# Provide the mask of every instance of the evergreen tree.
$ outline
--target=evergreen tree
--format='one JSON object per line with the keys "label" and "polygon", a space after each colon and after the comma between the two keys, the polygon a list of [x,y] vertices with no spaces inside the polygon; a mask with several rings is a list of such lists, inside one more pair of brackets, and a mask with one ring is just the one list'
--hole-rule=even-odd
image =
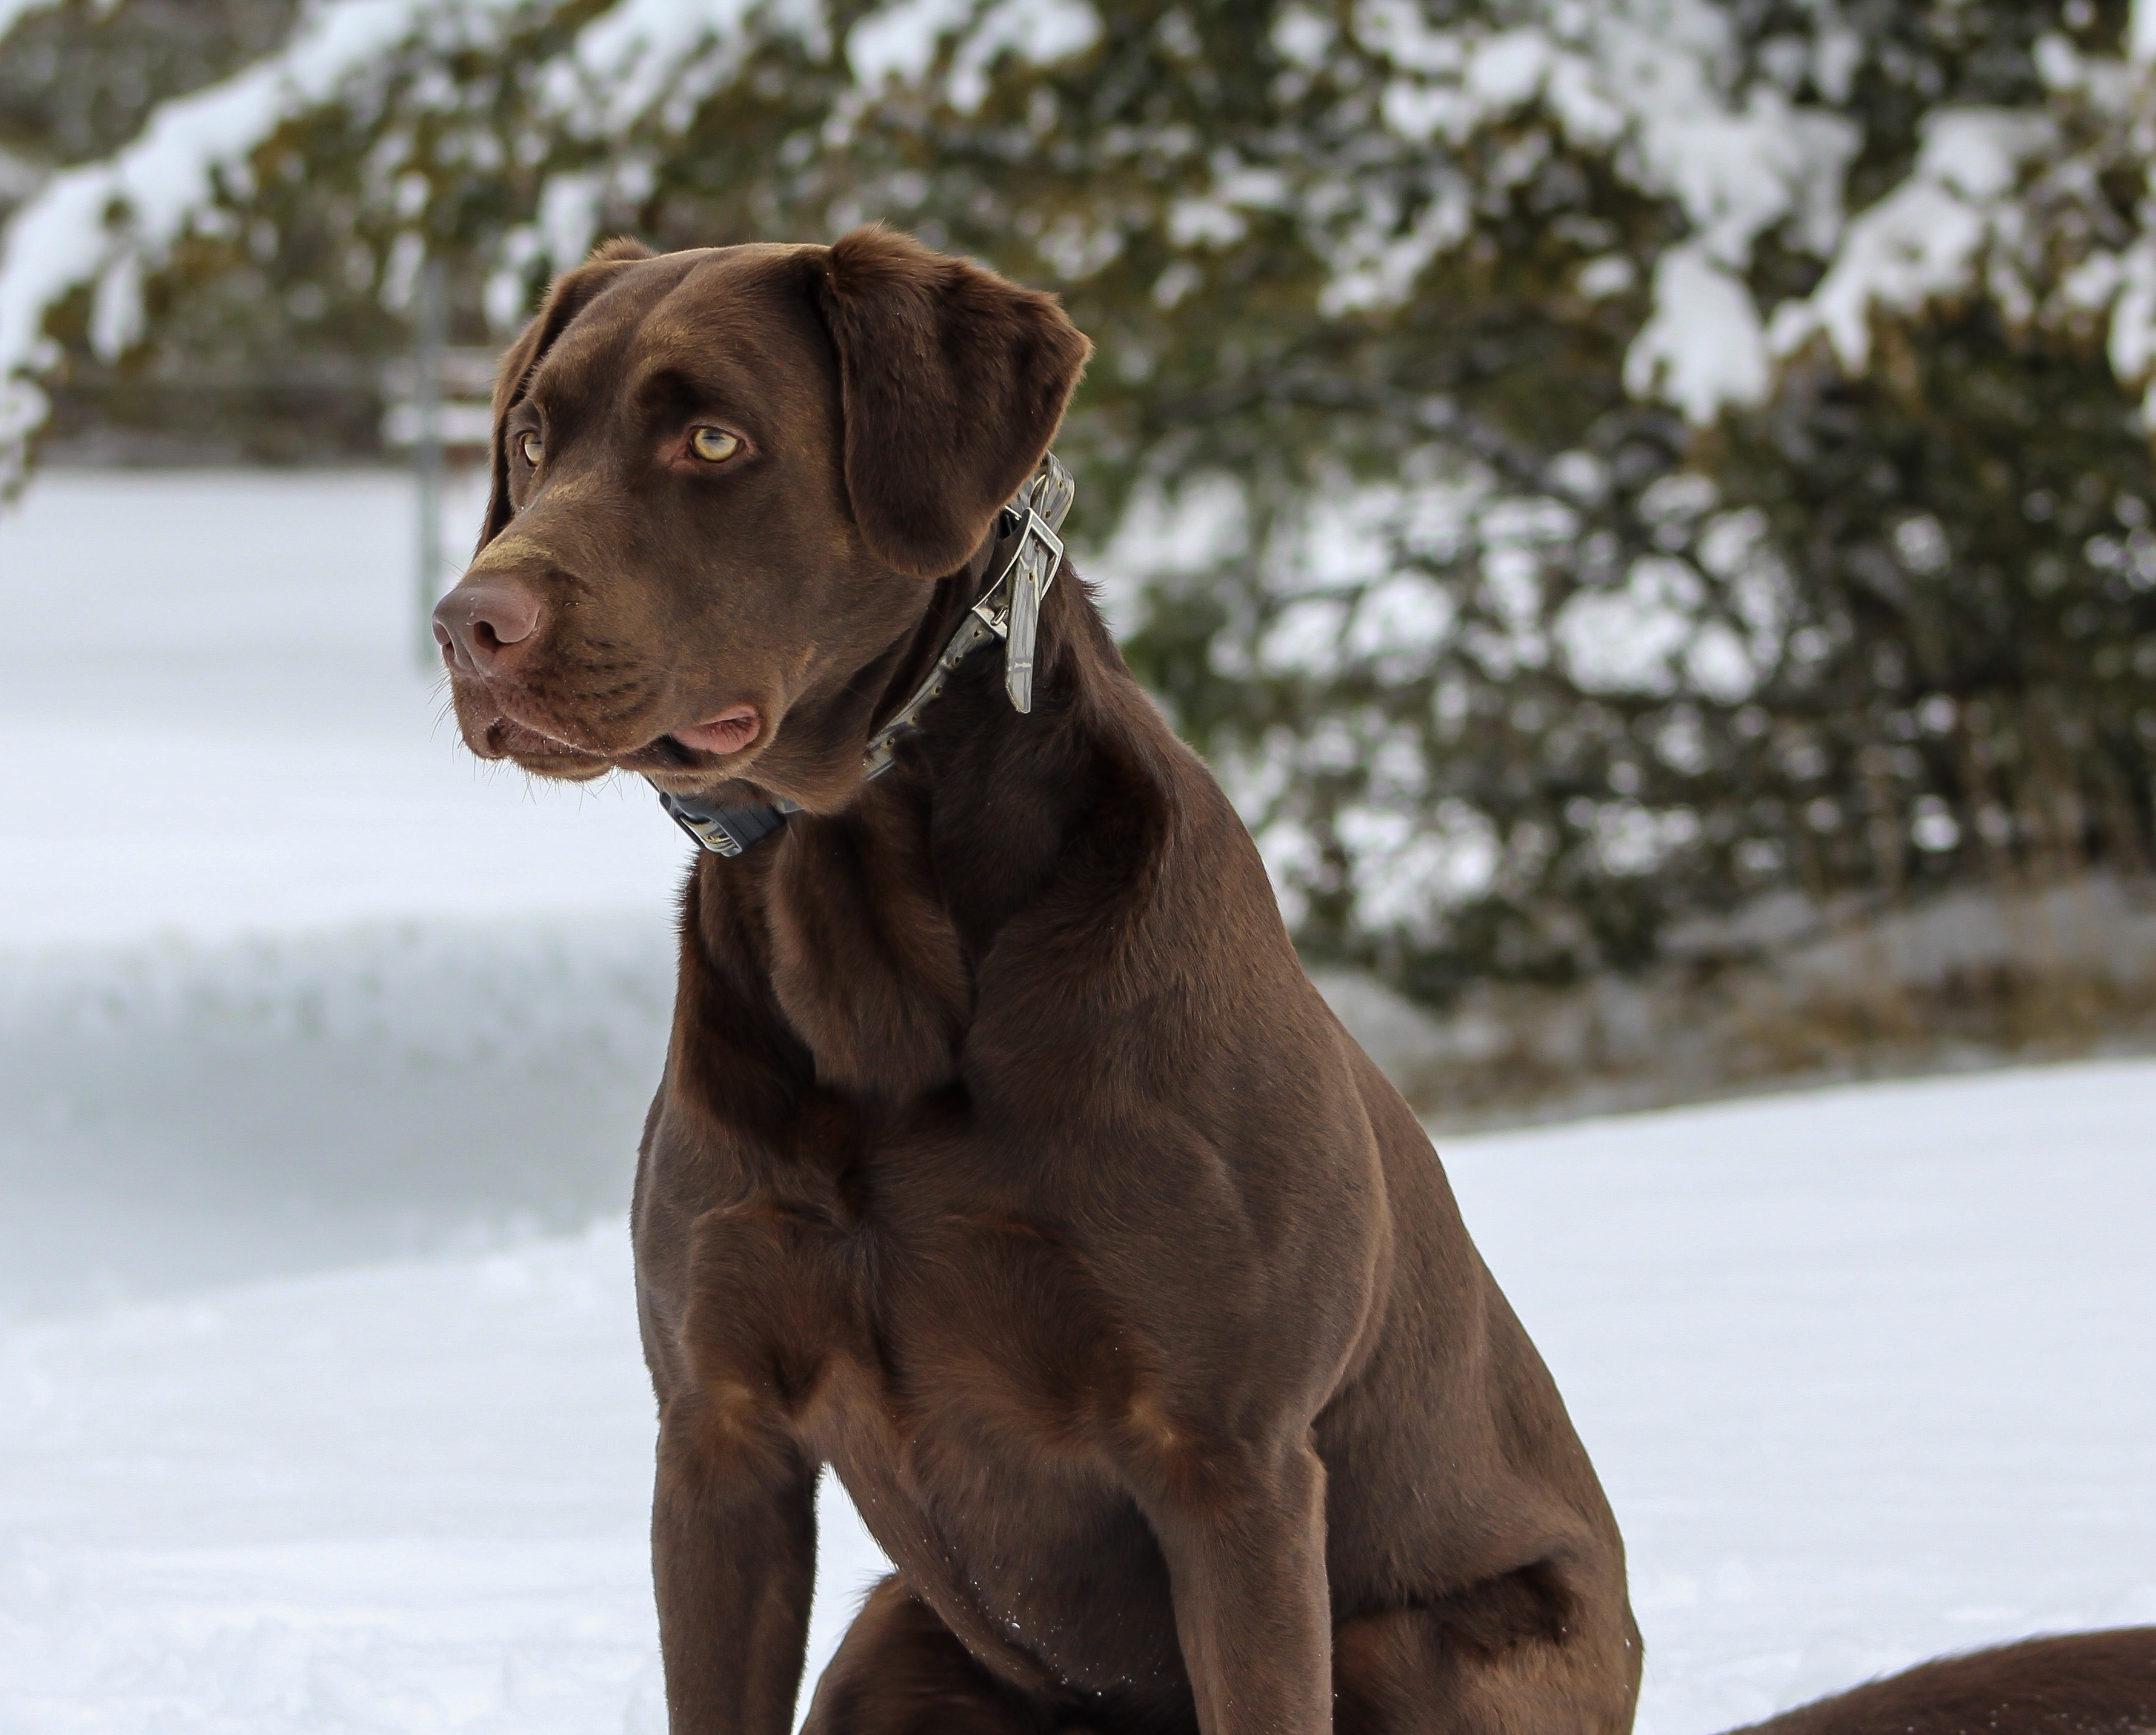
{"label": "evergreen tree", "polygon": [[[63,174],[18,218],[0,267],[0,365],[106,380],[99,414],[131,414],[125,382],[213,356],[336,355],[369,366],[396,349],[419,258],[450,259],[465,338],[512,330],[546,279],[604,233],[631,231],[663,247],[815,238],[879,218],[1058,289],[1101,349],[1065,442],[1083,484],[1080,518],[1137,668],[1229,780],[1311,955],[1362,962],[1437,1005],[1476,980],[1561,984],[1662,960],[1673,920],[1794,892],[1815,904],[2148,864],[2156,729],[2156,479],[2137,399],[2156,356],[2148,92],[2119,5],[1634,0],[1607,6],[1434,0],[906,0],[889,7],[464,0],[327,66],[329,6],[282,50],[292,70],[251,136],[181,166],[196,177],[170,208],[135,200],[126,156]],[[66,185],[119,197],[121,226],[70,231],[80,258],[28,288],[18,244]],[[43,319],[56,351],[9,331],[10,296]]]}

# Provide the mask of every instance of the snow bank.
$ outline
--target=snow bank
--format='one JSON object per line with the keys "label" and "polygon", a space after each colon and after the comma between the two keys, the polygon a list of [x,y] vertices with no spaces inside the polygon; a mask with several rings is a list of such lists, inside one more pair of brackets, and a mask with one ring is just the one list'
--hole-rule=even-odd
{"label": "snow bank", "polygon": [[[1458,1142],[1446,1159],[1478,1241],[1551,1363],[1625,1524],[1650,1661],[1643,1735],[1700,1735],[1928,1655],[2030,1631],[2156,1618],[2156,1270],[2144,1231],[2156,1203],[2156,1065],[2139,1062],[1839,1091]],[[644,1541],[653,1415],[636,1345],[623,1233],[613,1223],[580,1238],[239,1288],[0,1331],[0,1727],[113,1735],[589,1731],[661,1728]],[[827,1491],[812,1669],[827,1657],[855,1595],[881,1565],[844,1500]]]}
{"label": "snow bank", "polygon": [[1446,1159],[1477,1241],[1549,1361],[1625,1525],[1649,1661],[1643,1732],[1719,1729],[1930,1655],[2029,1632],[2156,1620],[2156,1267],[2144,1228],[2155,1199],[2156,1066],[2143,1061],[1837,1090],[1460,1142]]}
{"label": "snow bank", "polygon": [[57,1308],[566,1229],[626,1204],[641,1122],[664,1057],[674,984],[671,939],[664,903],[641,915],[586,914],[487,924],[420,919],[298,934],[262,934],[216,944],[172,940],[0,958],[0,1315]]}
{"label": "snow bank", "polygon": [[0,525],[0,737],[10,755],[9,800],[0,811],[0,1312],[279,1272],[580,1222],[624,1198],[641,1117],[660,1062],[671,990],[673,899],[687,848],[644,789],[546,789],[475,765],[439,718],[434,680],[412,667],[411,498],[403,476],[47,475]]}

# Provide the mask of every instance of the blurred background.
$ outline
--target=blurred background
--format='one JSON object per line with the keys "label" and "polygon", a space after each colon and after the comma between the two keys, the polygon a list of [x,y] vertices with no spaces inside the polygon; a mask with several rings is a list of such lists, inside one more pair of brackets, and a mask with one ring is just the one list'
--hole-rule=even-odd
{"label": "blurred background", "polygon": [[[506,1252],[619,1210],[665,1039],[680,841],[640,788],[551,791],[470,761],[442,717],[424,617],[476,530],[491,362],[554,274],[617,233],[663,248],[835,235],[879,218],[1058,292],[1099,349],[1060,447],[1081,485],[1070,530],[1136,670],[1240,806],[1320,985],[1440,1134],[1760,1090],[2148,1052],[2156,1028],[2156,3],[2071,0],[0,0],[0,1314],[37,1320],[225,1282],[447,1253],[580,1318],[583,1256]],[[319,1672],[298,1641],[203,1679],[311,1681],[285,1727],[434,1727]],[[2144,1118],[2091,1136],[2092,1196],[2117,1198]],[[2156,1523],[2144,1477],[2083,1512]],[[1732,1120],[1792,1149],[1829,1134]]]}
{"label": "blurred background", "polygon": [[[1440,1123],[1690,1097],[1740,1085],[2138,1044],[2156,1026],[2151,761],[2156,745],[2156,482],[2141,403],[2156,356],[2148,82],[2122,4],[1343,4],[916,1],[871,10],[676,0],[294,5],[291,0],[20,0],[0,8],[0,347],[11,463],[52,473],[12,535],[177,535],[149,470],[218,466],[234,539],[290,537],[322,501],[310,560],[268,556],[292,618],[245,629],[396,654],[471,533],[470,489],[454,499],[435,566],[388,475],[431,422],[451,463],[471,455],[490,361],[551,274],[615,232],[667,246],[830,236],[880,218],[1059,290],[1101,351],[1063,443],[1086,489],[1077,530],[1134,664],[1243,806],[1312,967]],[[54,576],[10,545],[10,594]],[[194,600],[169,625],[211,638]]]}

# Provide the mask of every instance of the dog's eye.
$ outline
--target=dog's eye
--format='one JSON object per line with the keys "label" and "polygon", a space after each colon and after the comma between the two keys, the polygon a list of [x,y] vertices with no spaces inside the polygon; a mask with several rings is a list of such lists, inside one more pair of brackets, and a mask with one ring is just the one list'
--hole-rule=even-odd
{"label": "dog's eye", "polygon": [[519,449],[526,463],[536,468],[540,463],[543,455],[543,441],[536,432],[526,432],[519,438]]}
{"label": "dog's eye", "polygon": [[715,463],[726,462],[742,449],[742,443],[739,437],[718,427],[706,426],[695,428],[689,438],[690,448],[699,458]]}

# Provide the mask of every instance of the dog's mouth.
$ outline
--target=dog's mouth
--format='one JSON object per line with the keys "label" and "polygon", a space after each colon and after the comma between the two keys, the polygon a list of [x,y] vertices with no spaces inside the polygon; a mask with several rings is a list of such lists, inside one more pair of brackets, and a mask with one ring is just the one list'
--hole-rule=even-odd
{"label": "dog's mouth", "polygon": [[752,705],[735,705],[697,724],[663,734],[628,750],[608,750],[564,740],[501,710],[470,739],[474,752],[486,759],[508,758],[540,775],[583,780],[616,769],[704,782],[755,743],[762,731],[762,714]]}
{"label": "dog's mouth", "polygon": [[552,736],[503,714],[486,723],[469,742],[478,756],[491,759],[511,758],[528,769],[562,774],[557,767],[567,767],[567,775],[597,775],[613,767],[614,757]]}
{"label": "dog's mouth", "polygon": [[707,721],[662,737],[694,752],[721,756],[734,755],[752,744],[761,729],[761,717],[755,707],[743,704],[729,708]]}

